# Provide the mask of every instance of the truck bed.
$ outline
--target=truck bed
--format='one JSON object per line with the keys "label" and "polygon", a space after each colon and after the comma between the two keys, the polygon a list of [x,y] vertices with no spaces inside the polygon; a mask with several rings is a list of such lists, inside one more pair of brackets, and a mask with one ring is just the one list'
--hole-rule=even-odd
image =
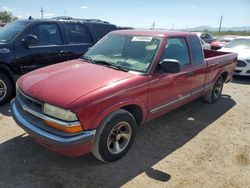
{"label": "truck bed", "polygon": [[226,52],[217,51],[209,50],[204,50],[204,57],[208,67],[208,74],[207,78],[206,83],[214,82],[215,81],[214,79],[219,75],[221,71],[224,71],[230,73],[230,75],[227,75],[225,79],[226,82],[230,81],[233,75],[236,64],[237,59],[237,55],[236,53]]}

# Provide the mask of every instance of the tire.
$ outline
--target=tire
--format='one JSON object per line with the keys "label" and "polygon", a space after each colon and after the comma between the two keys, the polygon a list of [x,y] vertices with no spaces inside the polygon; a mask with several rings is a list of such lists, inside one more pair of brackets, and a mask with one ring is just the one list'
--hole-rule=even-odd
{"label": "tire", "polygon": [[215,83],[213,87],[213,89],[212,89],[206,93],[203,97],[203,100],[208,103],[211,104],[216,102],[220,99],[223,88],[224,83],[224,79],[220,76]]}
{"label": "tire", "polygon": [[0,73],[0,105],[1,105],[10,100],[13,94],[13,87],[11,82],[4,74]]}
{"label": "tire", "polygon": [[103,120],[98,129],[92,147],[92,154],[98,159],[103,162],[110,162],[115,161],[123,157],[127,153],[134,141],[136,133],[136,123],[135,119],[133,115],[127,111],[122,109],[120,109],[113,112],[107,117]]}

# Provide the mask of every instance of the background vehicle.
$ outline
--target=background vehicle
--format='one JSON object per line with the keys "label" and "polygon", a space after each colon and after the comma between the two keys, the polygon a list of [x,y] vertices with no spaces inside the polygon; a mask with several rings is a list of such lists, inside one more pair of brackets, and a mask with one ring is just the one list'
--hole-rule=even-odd
{"label": "background vehicle", "polygon": [[246,76],[250,76],[250,36],[248,37],[239,37],[233,40],[226,45],[218,51],[229,52],[233,52],[238,53],[238,59],[236,67],[234,73],[235,75]]}
{"label": "background vehicle", "polygon": [[211,44],[214,40],[215,40],[211,34],[204,32],[194,32],[192,33],[196,33],[198,37],[199,37],[207,43]]}
{"label": "background vehicle", "polygon": [[211,45],[210,44],[205,42],[204,40],[200,38],[201,44],[202,44],[202,48],[207,50],[211,50]]}
{"label": "background vehicle", "polygon": [[57,17],[53,19],[41,19],[19,20],[9,23],[0,30],[0,105],[11,98],[14,92],[15,81],[19,76],[23,74],[41,67],[72,59],[78,58],[83,54],[94,44],[106,34],[111,31],[118,29],[115,25],[99,20],[89,20],[75,19],[68,17]]}
{"label": "background vehicle", "polygon": [[215,41],[211,43],[211,49],[213,50],[217,50],[223,47],[224,46],[236,37],[237,36],[224,36],[222,37],[218,37]]}
{"label": "background vehicle", "polygon": [[15,121],[37,141],[48,148],[65,155],[74,156],[81,155],[91,151],[100,160],[105,162],[118,160],[126,154],[134,140],[137,125],[155,118],[180,106],[202,96],[207,103],[214,103],[220,98],[224,82],[231,81],[237,58],[237,54],[233,53],[203,50],[199,39],[195,34],[176,32],[145,30],[123,30],[114,31],[107,35],[92,48],[80,59],[66,62],[36,70],[21,77],[17,82],[17,96],[11,103],[11,111]]}

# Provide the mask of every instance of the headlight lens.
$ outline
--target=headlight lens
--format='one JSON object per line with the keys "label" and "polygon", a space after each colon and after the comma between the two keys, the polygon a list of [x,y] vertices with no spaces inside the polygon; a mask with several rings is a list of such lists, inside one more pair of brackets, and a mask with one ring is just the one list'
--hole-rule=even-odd
{"label": "headlight lens", "polygon": [[75,113],[71,112],[71,111],[60,108],[49,104],[45,103],[43,108],[43,112],[48,115],[62,120],[69,121],[77,121],[78,119]]}

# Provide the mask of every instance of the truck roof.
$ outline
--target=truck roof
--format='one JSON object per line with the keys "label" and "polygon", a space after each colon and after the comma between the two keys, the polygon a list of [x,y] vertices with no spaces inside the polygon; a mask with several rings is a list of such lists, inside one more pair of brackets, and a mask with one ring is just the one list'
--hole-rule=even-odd
{"label": "truck roof", "polygon": [[180,36],[195,35],[195,36],[197,35],[189,32],[170,31],[168,30],[158,30],[142,29],[134,29],[132,30],[120,30],[112,31],[112,33],[122,34],[131,35],[141,35],[145,36],[160,37],[174,36],[178,36],[182,35]]}

